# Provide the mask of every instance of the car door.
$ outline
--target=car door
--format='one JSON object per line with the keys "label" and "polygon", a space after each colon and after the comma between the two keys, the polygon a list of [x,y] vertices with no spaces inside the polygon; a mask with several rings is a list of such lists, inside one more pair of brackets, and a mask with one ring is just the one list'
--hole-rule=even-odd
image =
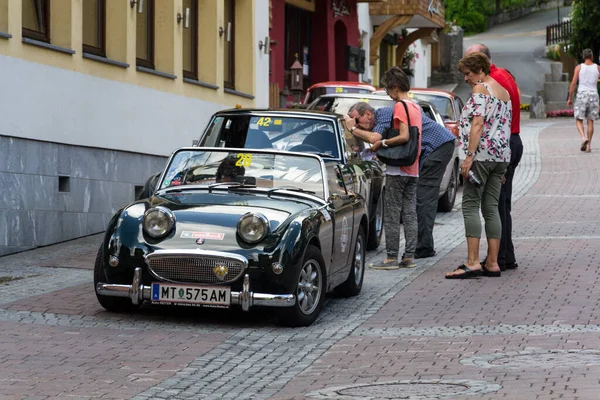
{"label": "car door", "polygon": [[341,283],[345,278],[342,273],[347,265],[351,251],[352,245],[351,241],[353,237],[354,194],[348,192],[346,188],[346,183],[351,184],[352,177],[348,170],[344,171],[341,164],[331,162],[327,167],[327,174],[329,190],[329,207],[333,222],[333,242],[331,266],[334,281]]}

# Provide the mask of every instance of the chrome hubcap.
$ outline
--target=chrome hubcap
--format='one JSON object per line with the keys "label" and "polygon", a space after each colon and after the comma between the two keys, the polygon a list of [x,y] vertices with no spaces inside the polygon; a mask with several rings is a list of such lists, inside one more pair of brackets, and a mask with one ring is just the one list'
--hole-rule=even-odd
{"label": "chrome hubcap", "polygon": [[307,315],[311,314],[316,308],[322,295],[321,291],[322,283],[321,270],[317,263],[313,260],[309,260],[304,265],[300,273],[297,291],[297,301],[301,312]]}
{"label": "chrome hubcap", "polygon": [[364,268],[364,263],[362,241],[362,236],[359,236],[357,239],[354,258],[354,266],[353,264],[355,284],[358,286],[361,282],[362,275]]}

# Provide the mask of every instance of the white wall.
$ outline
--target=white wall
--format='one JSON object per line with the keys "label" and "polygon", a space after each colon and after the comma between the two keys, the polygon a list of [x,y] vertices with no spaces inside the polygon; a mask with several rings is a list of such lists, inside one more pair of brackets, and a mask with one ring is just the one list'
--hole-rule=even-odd
{"label": "white wall", "polygon": [[359,79],[363,82],[372,84],[373,76],[373,67],[369,63],[370,45],[370,41],[373,31],[371,17],[369,13],[369,3],[359,3],[357,5],[358,23],[359,33],[363,38],[363,48],[365,51],[366,56],[365,65],[365,73],[360,75]]}
{"label": "white wall", "polygon": [[168,155],[178,147],[191,145],[193,140],[198,138],[213,113],[228,106],[207,101],[163,92],[126,83],[113,81],[15,58],[0,55],[0,87],[3,94],[0,98],[0,135],[10,136],[75,145],[95,147],[158,155]]}
{"label": "white wall", "polygon": [[429,52],[427,50],[427,46],[423,45],[421,40],[416,40],[413,45],[410,46],[411,50],[418,54],[418,57],[415,62],[414,71],[414,87],[420,87],[422,88],[427,87],[427,83],[429,74],[430,64]]}
{"label": "white wall", "polygon": [[269,36],[269,0],[255,0],[254,15],[254,30],[256,62],[255,75],[255,106],[260,108],[269,106],[269,61],[270,57],[269,53],[265,54],[263,49],[259,49],[259,41],[265,42],[265,38]]}

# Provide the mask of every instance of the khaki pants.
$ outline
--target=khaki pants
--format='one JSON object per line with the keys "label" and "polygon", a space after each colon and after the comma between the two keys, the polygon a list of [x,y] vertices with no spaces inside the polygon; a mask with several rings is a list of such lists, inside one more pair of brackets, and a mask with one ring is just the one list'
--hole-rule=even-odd
{"label": "khaki pants", "polygon": [[503,162],[474,161],[472,165],[471,169],[482,182],[481,186],[477,187],[471,183],[468,179],[464,179],[462,206],[466,237],[481,238],[482,229],[480,215],[480,208],[485,222],[486,237],[489,239],[501,239],[502,233],[502,227],[498,207],[502,179],[509,163]]}

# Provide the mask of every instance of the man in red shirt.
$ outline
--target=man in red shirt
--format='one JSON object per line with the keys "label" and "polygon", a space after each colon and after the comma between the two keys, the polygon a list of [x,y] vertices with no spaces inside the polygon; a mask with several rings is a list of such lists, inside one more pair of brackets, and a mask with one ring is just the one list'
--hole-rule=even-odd
{"label": "man in red shirt", "polygon": [[490,76],[508,91],[512,105],[511,136],[510,141],[511,159],[505,175],[505,180],[501,188],[499,200],[499,210],[502,226],[502,234],[498,259],[498,263],[502,271],[509,269],[514,269],[518,267],[514,252],[514,247],[512,241],[512,219],[511,215],[512,199],[512,184],[515,170],[521,159],[523,152],[523,145],[520,136],[520,94],[515,79],[507,70],[497,67],[493,64],[489,48],[483,44],[474,44],[467,48],[464,54],[469,54],[475,52],[481,52],[485,54],[492,63],[490,69]]}

